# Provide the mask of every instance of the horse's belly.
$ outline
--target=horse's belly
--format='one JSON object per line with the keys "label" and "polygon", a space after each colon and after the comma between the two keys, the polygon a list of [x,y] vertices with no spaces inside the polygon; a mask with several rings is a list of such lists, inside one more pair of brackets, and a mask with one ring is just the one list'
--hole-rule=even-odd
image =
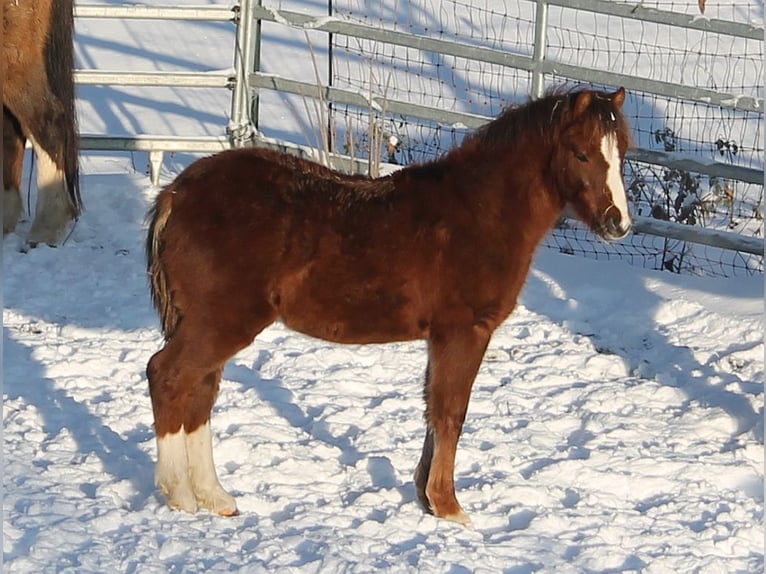
{"label": "horse's belly", "polygon": [[278,301],[277,309],[284,324],[290,328],[308,335],[333,342],[358,344],[394,342],[427,338],[429,329],[429,321],[415,297],[402,288],[388,289],[380,285],[368,285],[349,282],[341,284],[334,281],[329,283],[315,282],[306,282],[296,289],[286,289],[275,297]]}

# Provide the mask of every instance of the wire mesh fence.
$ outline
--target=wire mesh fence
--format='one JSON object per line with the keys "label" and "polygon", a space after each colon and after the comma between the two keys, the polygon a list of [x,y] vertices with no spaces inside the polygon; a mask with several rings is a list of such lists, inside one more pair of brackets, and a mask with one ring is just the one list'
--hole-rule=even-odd
{"label": "wire mesh fence", "polygon": [[[638,147],[686,155],[702,160],[763,170],[762,110],[737,109],[737,97],[762,98],[763,40],[636,20],[565,6],[548,7],[544,58],[565,64],[732,94],[732,101],[720,105],[632,90],[625,109]],[[507,106],[526,100],[532,91],[531,71],[335,34],[331,38],[330,84],[336,86],[443,109],[493,117]],[[369,25],[532,56],[535,42],[536,2],[525,0],[437,1],[333,0],[331,15]],[[632,161],[625,176],[635,213],[758,237],[762,235],[763,183],[750,183]],[[406,164],[433,159],[460,141],[467,131],[465,126],[424,121],[371,107],[334,105],[331,119],[340,144],[360,157],[379,156],[394,163]],[[592,257],[626,259],[642,266],[687,273],[728,276],[763,272],[763,257],[645,236],[614,247],[607,247],[575,227],[562,227],[553,233],[547,245],[560,250]],[[763,22],[763,4],[753,1],[702,4],[699,0],[678,0],[665,2],[644,1],[641,6],[699,16],[732,22],[759,25]],[[545,76],[546,86],[575,85],[570,78],[553,74]]]}

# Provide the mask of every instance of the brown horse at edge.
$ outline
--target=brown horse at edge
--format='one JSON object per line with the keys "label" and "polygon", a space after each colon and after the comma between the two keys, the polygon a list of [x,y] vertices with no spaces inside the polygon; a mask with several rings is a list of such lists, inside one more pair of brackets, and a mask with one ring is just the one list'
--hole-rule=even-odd
{"label": "brown horse at edge", "polygon": [[170,507],[195,512],[200,506],[226,516],[238,513],[235,501],[220,485],[213,463],[210,418],[225,363],[277,319],[296,331],[333,342],[363,344],[426,339],[428,354],[424,393],[426,431],[422,455],[415,471],[416,494],[426,510],[439,517],[469,524],[454,492],[454,461],[471,389],[492,333],[513,311],[537,246],[567,207],[604,240],[619,240],[632,227],[622,177],[624,157],[630,143],[629,130],[621,111],[626,94],[622,88],[613,93],[587,90],[553,92],[540,99],[508,109],[435,162],[409,166],[381,179],[345,175],[303,159],[262,149],[236,149],[196,161],[160,192],[151,211],[147,247],[152,298],[160,316],[166,345],[149,360],[147,371],[158,445],[157,482]]}
{"label": "brown horse at edge", "polygon": [[73,38],[74,29],[73,0],[3,0],[3,55],[4,59],[3,100],[3,235],[15,230],[24,212],[21,189],[25,143],[30,140],[37,159],[37,200],[34,219],[26,241],[31,245],[42,243],[56,245],[63,239],[70,222],[80,214],[82,207],[80,193],[78,156],[79,148],[75,104]]}

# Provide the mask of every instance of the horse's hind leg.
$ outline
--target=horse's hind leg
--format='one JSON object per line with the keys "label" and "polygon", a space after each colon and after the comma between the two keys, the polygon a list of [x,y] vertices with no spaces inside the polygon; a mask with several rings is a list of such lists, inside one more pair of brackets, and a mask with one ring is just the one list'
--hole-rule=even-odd
{"label": "horse's hind leg", "polygon": [[69,194],[63,169],[56,162],[47,149],[40,144],[37,139],[32,138],[32,143],[37,159],[37,184],[38,192],[34,220],[27,240],[32,246],[41,243],[45,243],[53,246],[62,240],[69,224],[75,217],[76,211]]}
{"label": "horse's hind leg", "polygon": [[172,508],[192,513],[197,512],[198,506],[191,483],[184,422],[184,413],[189,393],[194,393],[200,373],[191,365],[184,364],[181,345],[174,338],[150,359],[147,369],[147,374],[154,415],[158,456],[155,478],[157,484],[167,499],[167,504]]}
{"label": "horse's hind leg", "polygon": [[185,345],[181,331],[160,351],[150,361],[147,371],[154,413],[158,452],[156,472],[156,482],[166,497],[168,505],[172,508],[194,513],[200,506],[223,515],[237,514],[236,502],[221,486],[214,468],[210,427],[210,414],[219,388],[221,368],[192,350],[187,340]]}
{"label": "horse's hind leg", "polygon": [[24,212],[21,194],[21,187],[24,153],[25,139],[18,122],[4,106],[3,111],[3,187],[4,187],[2,208],[3,212],[3,235],[7,234],[15,230]]}
{"label": "horse's hind leg", "polygon": [[[202,507],[221,515],[228,516],[236,515],[238,511],[234,498],[224,490],[218,478],[214,464],[210,420],[210,415],[220,383],[221,375],[221,368],[208,374],[203,380],[203,388],[192,402],[192,407],[185,417],[184,428],[195,429],[187,432],[185,436],[187,453],[189,462],[189,474],[192,488],[198,504]],[[204,422],[200,423],[203,418]]]}
{"label": "horse's hind leg", "polygon": [[8,107],[18,121],[23,132],[31,142],[37,159],[37,184],[38,192],[34,219],[28,238],[30,244],[44,243],[55,245],[62,240],[69,224],[77,216],[77,209],[70,195],[64,165],[66,154],[67,115],[63,104],[49,88],[43,70],[33,76],[29,91],[21,97],[9,97]]}
{"label": "horse's hind leg", "polygon": [[236,501],[221,486],[214,467],[210,421],[210,415],[218,392],[223,366],[228,359],[251,342],[256,333],[273,321],[274,316],[263,320],[260,328],[246,333],[219,325],[196,325],[185,316],[167,345],[152,357],[147,368],[147,373],[154,414],[158,449],[156,480],[170,507],[194,513],[200,506],[222,515],[233,515],[237,513]]}
{"label": "horse's hind leg", "polygon": [[472,385],[479,368],[491,334],[488,330],[477,326],[470,326],[465,328],[434,335],[429,339],[429,361],[426,377],[425,393],[427,430],[422,455],[415,474],[415,483],[419,499],[425,508],[437,516],[467,525],[471,522],[456,499],[454,487],[454,464],[457,445],[467,410]]}

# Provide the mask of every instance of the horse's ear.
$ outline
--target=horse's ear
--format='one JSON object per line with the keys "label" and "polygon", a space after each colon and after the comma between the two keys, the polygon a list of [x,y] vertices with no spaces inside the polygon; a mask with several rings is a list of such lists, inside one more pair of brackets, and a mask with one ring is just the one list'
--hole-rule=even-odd
{"label": "horse's ear", "polygon": [[583,114],[590,104],[593,96],[591,91],[587,90],[579,93],[575,101],[574,108],[574,117],[578,117]]}
{"label": "horse's ear", "polygon": [[611,98],[613,102],[617,108],[621,108],[625,100],[626,95],[624,87],[620,87],[612,96]]}

